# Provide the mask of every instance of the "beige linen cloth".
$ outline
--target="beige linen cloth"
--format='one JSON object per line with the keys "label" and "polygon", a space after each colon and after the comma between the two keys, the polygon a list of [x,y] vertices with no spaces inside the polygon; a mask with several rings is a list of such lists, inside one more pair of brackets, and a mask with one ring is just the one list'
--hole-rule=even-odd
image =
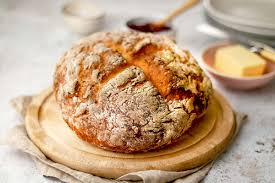
{"label": "beige linen cloth", "polygon": [[[197,183],[201,181],[207,174],[211,168],[213,164],[213,162],[203,166],[196,168],[184,171],[178,172],[167,171],[153,170],[142,171],[130,173],[122,176],[115,180],[111,180],[95,176],[94,175],[74,170],[61,164],[53,162],[52,160],[48,159],[30,139],[27,134],[24,124],[21,124],[11,129],[4,139],[2,143],[9,145],[14,148],[20,149],[22,151],[29,154],[35,163],[37,167],[40,171],[42,175],[56,178],[64,182],[73,183],[115,183],[128,182],[161,183],[170,182],[174,181],[176,183]],[[25,115],[27,106],[30,104],[32,97],[30,96],[23,96],[15,98],[11,102],[12,106],[17,112],[23,121]],[[236,116],[237,125],[237,129],[235,135],[237,134],[243,122],[247,115],[237,113]]]}

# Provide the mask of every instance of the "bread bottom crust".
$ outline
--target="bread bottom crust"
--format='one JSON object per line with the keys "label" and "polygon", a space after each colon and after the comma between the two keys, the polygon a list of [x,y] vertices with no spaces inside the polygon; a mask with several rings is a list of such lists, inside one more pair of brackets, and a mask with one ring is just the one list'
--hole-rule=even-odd
{"label": "bread bottom crust", "polygon": [[185,133],[192,125],[196,120],[190,121],[189,122],[185,127],[183,130],[182,135],[176,139],[174,139],[171,141],[167,143],[160,146],[157,143],[156,146],[151,146],[151,148],[147,149],[128,149],[125,145],[124,148],[120,147],[115,147],[101,141],[97,140],[97,138],[90,135],[87,135],[84,130],[78,129],[71,123],[66,120],[64,120],[73,132],[81,139],[87,142],[92,145],[94,145],[102,149],[115,152],[122,153],[129,153],[127,154],[134,153],[142,153],[154,150],[157,150],[162,149],[168,146],[170,146],[179,142],[180,140],[181,142],[181,138]]}

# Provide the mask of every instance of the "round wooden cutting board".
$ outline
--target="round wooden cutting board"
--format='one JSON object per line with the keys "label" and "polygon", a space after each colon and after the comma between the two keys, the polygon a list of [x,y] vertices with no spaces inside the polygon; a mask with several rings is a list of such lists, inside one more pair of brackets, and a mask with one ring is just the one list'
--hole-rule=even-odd
{"label": "round wooden cutting board", "polygon": [[31,139],[46,156],[56,162],[60,163],[77,170],[108,178],[116,178],[127,173],[144,170],[154,169],[172,171],[180,171],[200,166],[214,159],[222,152],[233,136],[235,129],[235,123],[234,114],[229,104],[219,93],[215,91],[213,99],[205,115],[193,123],[195,124],[183,135],[181,140],[177,143],[166,147],[166,148],[145,153],[127,154],[119,153],[103,150],[79,139],[63,120],[54,96],[51,89],[47,89],[32,99],[32,102],[28,108],[25,122],[28,134]]}

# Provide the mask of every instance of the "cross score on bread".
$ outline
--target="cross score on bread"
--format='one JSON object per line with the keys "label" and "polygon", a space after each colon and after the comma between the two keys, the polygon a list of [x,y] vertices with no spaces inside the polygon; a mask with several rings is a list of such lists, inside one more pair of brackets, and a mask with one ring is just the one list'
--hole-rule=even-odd
{"label": "cross score on bread", "polygon": [[84,39],[64,54],[57,65],[54,78],[54,90],[57,102],[61,109],[63,118],[72,130],[83,140],[108,150],[127,153],[142,152],[160,148],[175,142],[191,125],[193,121],[204,113],[208,106],[212,92],[211,82],[188,51],[181,50],[174,42],[164,36],[133,32],[101,32]]}

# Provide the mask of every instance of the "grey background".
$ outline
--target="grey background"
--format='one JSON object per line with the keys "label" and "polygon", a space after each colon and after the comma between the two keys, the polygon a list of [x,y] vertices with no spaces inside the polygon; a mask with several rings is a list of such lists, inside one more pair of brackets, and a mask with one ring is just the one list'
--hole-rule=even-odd
{"label": "grey background", "polygon": [[[34,94],[46,88],[52,84],[52,76],[56,62],[63,52],[70,47],[72,43],[81,37],[70,32],[64,23],[60,11],[62,6],[66,1],[47,0],[43,1],[27,0],[0,0],[0,135],[3,136],[7,130],[20,122],[9,104],[10,99],[19,95],[25,95]],[[249,115],[249,119],[242,129],[236,140],[230,149],[218,159],[211,171],[204,181],[208,183],[217,182],[227,183],[232,182],[246,183],[255,182],[275,182],[275,81],[263,88],[252,91],[236,91],[224,88],[214,81],[215,87],[225,95],[236,111],[244,112]],[[167,1],[159,0],[91,0],[107,11],[106,29],[121,27],[123,21],[130,17],[138,15],[152,15],[165,14],[183,2],[174,0]],[[0,183],[18,183],[57,182],[59,181],[42,177],[29,156],[19,151],[1,145],[0,150]],[[190,49],[199,62],[201,61],[201,51],[216,40],[196,32],[195,26],[205,21],[203,17],[203,7],[199,5],[178,18],[175,23],[178,27],[178,43],[182,46]]]}

